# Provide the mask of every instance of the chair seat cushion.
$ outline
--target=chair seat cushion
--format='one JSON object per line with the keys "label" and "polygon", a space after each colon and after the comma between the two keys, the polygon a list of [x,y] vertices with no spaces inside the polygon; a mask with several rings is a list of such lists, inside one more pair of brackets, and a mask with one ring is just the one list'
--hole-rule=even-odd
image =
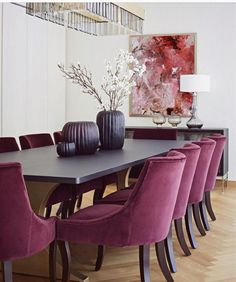
{"label": "chair seat cushion", "polygon": [[92,206],[82,209],[78,212],[75,213],[70,216],[69,220],[85,220],[98,219],[112,214],[115,213],[121,209],[121,206],[119,205],[99,205],[95,206]]}
{"label": "chair seat cushion", "polygon": [[[111,225],[111,218],[120,212],[124,207],[120,205],[103,205],[101,204],[88,207],[80,210],[68,218],[57,222],[57,240],[61,240],[66,241],[77,243],[92,243],[97,244],[112,245],[115,241],[118,246],[123,244],[124,239],[120,238],[119,228],[120,224]],[[128,234],[125,238],[127,242]],[[118,231],[118,235],[116,235]]]}
{"label": "chair seat cushion", "polygon": [[120,190],[110,194],[105,197],[97,202],[97,204],[114,204],[123,205],[127,200],[132,192],[132,188],[126,188],[121,190]]}

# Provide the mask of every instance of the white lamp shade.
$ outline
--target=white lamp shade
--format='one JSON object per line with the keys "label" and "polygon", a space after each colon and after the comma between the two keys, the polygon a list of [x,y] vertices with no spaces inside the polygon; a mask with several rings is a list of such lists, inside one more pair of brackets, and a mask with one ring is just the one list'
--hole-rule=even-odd
{"label": "white lamp shade", "polygon": [[185,92],[209,92],[210,88],[210,77],[207,75],[192,74],[189,74],[185,75],[181,75],[180,78],[180,91]]}

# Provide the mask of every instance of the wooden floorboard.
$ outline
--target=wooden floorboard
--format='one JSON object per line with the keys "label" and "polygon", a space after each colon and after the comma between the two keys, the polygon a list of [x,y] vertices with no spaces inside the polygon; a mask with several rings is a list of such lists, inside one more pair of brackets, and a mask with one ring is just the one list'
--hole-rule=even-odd
{"label": "wooden floorboard", "polygon": [[[212,194],[212,200],[217,219],[215,222],[210,221],[211,231],[209,231],[205,237],[200,236],[195,228],[195,232],[199,247],[195,250],[191,250],[192,255],[188,257],[183,256],[174,236],[174,247],[178,272],[172,275],[176,282],[236,282],[236,184],[231,184],[223,193],[220,185],[216,188]],[[138,258],[138,251],[136,247],[120,248],[107,247],[106,250],[103,267],[99,272],[93,272],[95,262],[96,252],[96,246],[86,245],[78,245],[73,253],[72,262],[72,271],[75,273],[78,269],[89,276],[89,281],[106,282],[135,282],[140,281],[139,275]],[[157,281],[164,282],[165,280],[162,275],[158,266],[153,246],[151,249],[151,281]],[[14,282],[48,282],[48,279],[18,275],[14,275]],[[83,207],[91,204],[92,200],[92,193],[84,194]],[[112,191],[111,187],[108,192]]]}

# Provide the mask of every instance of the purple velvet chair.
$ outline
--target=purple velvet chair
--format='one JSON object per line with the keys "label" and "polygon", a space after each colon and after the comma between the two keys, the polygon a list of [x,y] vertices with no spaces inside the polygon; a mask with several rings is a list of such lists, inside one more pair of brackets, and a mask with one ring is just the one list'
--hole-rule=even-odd
{"label": "purple velvet chair", "polygon": [[19,151],[19,147],[14,137],[0,137],[0,153],[16,151]]}
{"label": "purple velvet chair", "polygon": [[55,144],[58,144],[59,142],[63,142],[63,138],[62,131],[57,131],[53,133],[54,140]]}
{"label": "purple velvet chair", "polygon": [[156,251],[160,266],[167,281],[173,281],[165,260],[164,249],[164,240],[167,236],[172,218],[179,187],[186,159],[184,155],[178,152],[171,152],[171,156],[151,158],[147,160],[127,202],[123,205],[113,205],[101,204],[92,206],[78,211],[67,219],[59,220],[57,224],[57,241],[62,255],[63,267],[63,282],[69,281],[69,259],[70,261],[69,249],[67,241],[77,243],[90,243],[100,245],[121,246],[119,247],[128,246],[139,245],[139,252],[141,281],[150,281],[149,266],[149,244],[156,243]]}
{"label": "purple velvet chair", "polygon": [[201,221],[199,205],[203,198],[205,184],[211,160],[216,143],[213,139],[205,138],[200,141],[192,142],[201,147],[201,150],[192,185],[188,201],[188,205],[186,210],[185,219],[185,223],[188,236],[192,248],[197,248],[197,244],[194,233],[193,229],[192,220],[192,211],[197,228],[202,236],[207,235]]}
{"label": "purple velvet chair", "polygon": [[[55,281],[52,256],[55,254],[55,226],[56,218],[43,219],[42,217],[35,215],[31,208],[28,197],[22,173],[21,165],[18,163],[1,163],[0,166],[0,224],[1,228],[0,237],[0,260],[2,263],[2,273],[4,282],[12,282],[12,261],[22,258],[31,256],[44,249],[50,244],[50,281]],[[9,202],[11,205],[11,209],[9,209]]]}
{"label": "purple velvet chair", "polygon": [[[173,150],[183,153],[186,157],[186,162],[182,177],[177,199],[174,210],[173,217],[176,232],[179,243],[183,251],[187,256],[191,254],[189,250],[185,240],[184,235],[182,224],[182,219],[185,215],[192,183],[200,153],[201,148],[197,145],[189,143],[190,144],[185,144],[185,146],[181,148],[174,148]],[[132,192],[132,185],[130,188],[126,188],[110,194],[96,203],[111,204],[124,204],[128,199]],[[176,272],[176,265],[174,257],[172,239],[172,224],[171,224],[169,233],[165,241],[165,245],[166,253],[171,272]],[[98,250],[102,253],[102,247]],[[172,150],[168,154],[168,156],[171,155]]]}
{"label": "purple velvet chair", "polygon": [[22,150],[28,149],[41,147],[46,146],[54,145],[53,139],[49,133],[40,133],[38,134],[32,134],[20,136],[19,138]]}
{"label": "purple velvet chair", "polygon": [[210,228],[207,218],[206,209],[207,209],[209,215],[213,222],[216,218],[212,208],[211,201],[210,192],[214,189],[216,181],[216,178],[218,171],[220,163],[226,141],[226,137],[222,135],[218,134],[214,134],[216,135],[209,136],[209,138],[215,140],[216,144],[212,157],[210,165],[208,172],[206,181],[204,189],[204,196],[202,201],[200,204],[200,211],[202,220],[204,227],[207,231],[211,229]]}
{"label": "purple velvet chair", "polygon": [[[172,219],[174,220],[174,223],[178,241],[185,255],[187,256],[192,255],[190,251],[185,240],[183,229],[182,220],[184,218],[187,208],[190,191],[192,184],[197,165],[201,150],[199,146],[194,144],[185,144],[185,146],[181,148],[174,148],[173,150],[183,153],[186,157],[186,162],[182,177],[175,207]],[[171,272],[176,272],[177,270],[174,256],[172,238],[172,224],[171,224],[169,233],[165,241],[165,247],[167,258],[170,268]],[[168,155],[170,155],[171,151],[170,152]]]}

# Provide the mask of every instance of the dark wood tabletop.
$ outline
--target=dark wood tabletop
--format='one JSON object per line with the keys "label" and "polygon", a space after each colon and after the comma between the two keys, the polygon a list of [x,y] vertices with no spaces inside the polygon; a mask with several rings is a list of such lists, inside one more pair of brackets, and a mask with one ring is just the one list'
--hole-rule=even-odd
{"label": "dark wood tabletop", "polygon": [[156,140],[138,140],[126,139],[123,149],[117,150],[98,150],[95,154],[89,155],[83,155],[66,158],[59,157],[56,152],[56,146],[50,146],[16,152],[4,153],[0,154],[0,162],[21,162],[23,169],[24,180],[33,181],[68,183],[79,184],[103,176],[126,169],[132,166],[143,163],[148,157],[156,156],[168,151],[169,149],[182,146],[188,141]]}

